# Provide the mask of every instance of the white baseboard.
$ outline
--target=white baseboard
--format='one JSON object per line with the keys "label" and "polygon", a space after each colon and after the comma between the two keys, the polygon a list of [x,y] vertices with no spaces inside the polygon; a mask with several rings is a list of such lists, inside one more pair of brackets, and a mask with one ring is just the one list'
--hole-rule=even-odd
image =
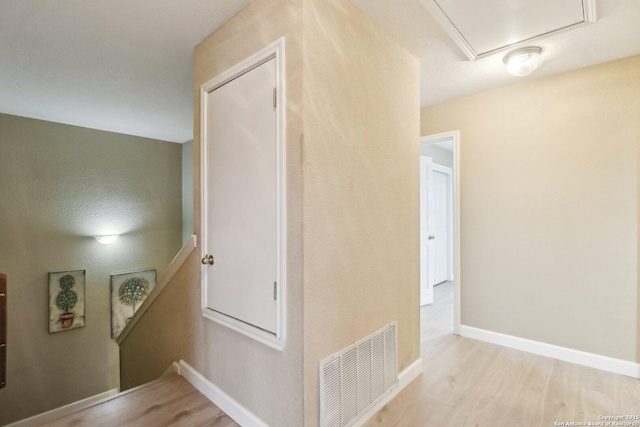
{"label": "white baseboard", "polygon": [[222,390],[203,376],[197,371],[183,360],[180,360],[178,373],[188,381],[211,401],[235,421],[243,427],[267,427],[268,425],[245,407],[228,395]]}
{"label": "white baseboard", "polygon": [[531,353],[556,359],[605,371],[635,378],[640,378],[640,363],[633,362],[604,356],[526,339],[490,331],[464,325],[460,325],[459,335],[470,338],[524,351]]}
{"label": "white baseboard", "polygon": [[[244,427],[266,427],[267,424],[204,377],[182,359],[179,363],[179,374],[186,379],[212,402],[238,423]],[[353,427],[360,427],[370,418],[378,412],[381,408],[392,400],[397,394],[422,373],[423,367],[423,362],[420,357],[398,375],[398,385],[386,397],[364,414],[357,422],[353,424]]]}
{"label": "white baseboard", "polygon": [[173,362],[164,372],[161,376],[162,377],[163,377],[174,374],[180,374],[180,366],[178,362]]}
{"label": "white baseboard", "polygon": [[387,404],[403,389],[423,372],[423,362],[421,358],[419,358],[398,374],[398,385],[380,401],[361,416],[353,425],[353,427],[360,427],[363,425],[381,409]]}
{"label": "white baseboard", "polygon": [[118,393],[118,389],[115,388],[104,392],[54,409],[10,424],[9,424],[4,427],[22,427],[33,426],[52,421],[75,412],[82,410],[94,405],[98,402],[114,395]]}

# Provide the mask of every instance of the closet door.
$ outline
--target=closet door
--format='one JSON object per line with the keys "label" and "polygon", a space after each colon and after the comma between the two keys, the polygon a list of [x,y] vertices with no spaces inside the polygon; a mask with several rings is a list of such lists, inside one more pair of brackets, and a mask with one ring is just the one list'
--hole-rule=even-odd
{"label": "closet door", "polygon": [[206,307],[217,312],[275,334],[277,330],[277,265],[278,261],[277,196],[277,120],[274,93],[276,86],[276,63],[275,57],[206,94],[207,98],[206,137],[206,220],[205,257]]}
{"label": "closet door", "polygon": [[200,144],[201,174],[201,225],[200,244],[202,259],[202,309],[205,317],[278,350],[284,349],[286,334],[286,228],[286,100],[284,46],[285,38],[281,38],[200,87],[201,110]]}

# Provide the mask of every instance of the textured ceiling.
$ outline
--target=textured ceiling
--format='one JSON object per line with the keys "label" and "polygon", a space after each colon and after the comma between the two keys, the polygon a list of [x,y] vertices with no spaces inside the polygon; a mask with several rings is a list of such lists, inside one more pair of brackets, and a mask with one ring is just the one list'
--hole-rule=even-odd
{"label": "textured ceiling", "polygon": [[583,0],[518,0],[475,0],[471,3],[467,0],[420,0],[421,3],[447,32],[451,37],[456,37],[457,43],[463,50],[471,49],[474,53],[465,52],[472,60],[481,55],[486,55],[509,46],[563,29],[593,21],[593,13],[589,13],[591,2],[583,3]]}
{"label": "textured ceiling", "polygon": [[193,109],[192,92],[192,50],[203,39],[248,4],[252,0],[148,0],[142,1],[120,0],[0,0],[0,112],[4,113],[183,143],[192,138]]}
{"label": "textured ceiling", "polygon": [[[252,1],[250,0],[0,0],[0,112],[4,113],[183,143],[192,138],[192,49],[209,34]],[[520,78],[507,74],[500,54],[471,62],[417,0],[350,0],[409,49],[421,62],[421,104],[425,106],[512,83],[640,54],[640,0],[597,0],[597,22],[538,42],[545,54],[545,64],[530,77]]]}
{"label": "textured ceiling", "polygon": [[640,0],[597,0],[597,22],[534,43],[543,49],[546,63],[529,77],[515,77],[508,74],[502,60],[504,55],[500,54],[471,62],[422,5],[419,0],[350,0],[358,7],[384,28],[419,59],[421,64],[421,106],[437,104],[455,98],[514,83],[640,54]]}

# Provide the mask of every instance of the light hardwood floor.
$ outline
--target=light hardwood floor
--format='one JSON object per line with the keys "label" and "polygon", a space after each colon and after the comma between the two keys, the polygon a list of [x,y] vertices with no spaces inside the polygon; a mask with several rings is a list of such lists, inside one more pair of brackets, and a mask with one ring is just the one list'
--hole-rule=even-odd
{"label": "light hardwood floor", "polygon": [[182,377],[174,374],[149,383],[86,409],[61,418],[53,422],[48,422],[42,425],[61,427],[66,426],[128,426],[159,426],[198,426],[221,427],[237,427],[236,423]]}
{"label": "light hardwood floor", "polygon": [[457,427],[500,427],[504,426],[533,427],[554,426],[554,422],[598,422],[598,416],[630,414],[640,415],[640,380],[605,372],[483,342],[453,335],[453,287],[450,281],[434,288],[434,305],[421,307],[421,353],[424,363],[424,373],[398,394],[396,398],[370,419],[366,426]]}

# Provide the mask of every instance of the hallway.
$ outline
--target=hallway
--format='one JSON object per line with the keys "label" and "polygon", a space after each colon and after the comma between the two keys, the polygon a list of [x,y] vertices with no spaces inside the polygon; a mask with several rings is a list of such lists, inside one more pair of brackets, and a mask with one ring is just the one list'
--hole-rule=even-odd
{"label": "hallway", "polygon": [[421,308],[421,356],[424,362],[424,373],[398,394],[396,398],[373,417],[365,426],[442,427],[499,427],[503,426],[536,427],[554,426],[554,422],[586,421],[599,422],[598,416],[631,414],[640,415],[640,380],[631,378],[544,357],[471,339],[453,335],[453,283],[447,282],[434,288],[434,304]]}

